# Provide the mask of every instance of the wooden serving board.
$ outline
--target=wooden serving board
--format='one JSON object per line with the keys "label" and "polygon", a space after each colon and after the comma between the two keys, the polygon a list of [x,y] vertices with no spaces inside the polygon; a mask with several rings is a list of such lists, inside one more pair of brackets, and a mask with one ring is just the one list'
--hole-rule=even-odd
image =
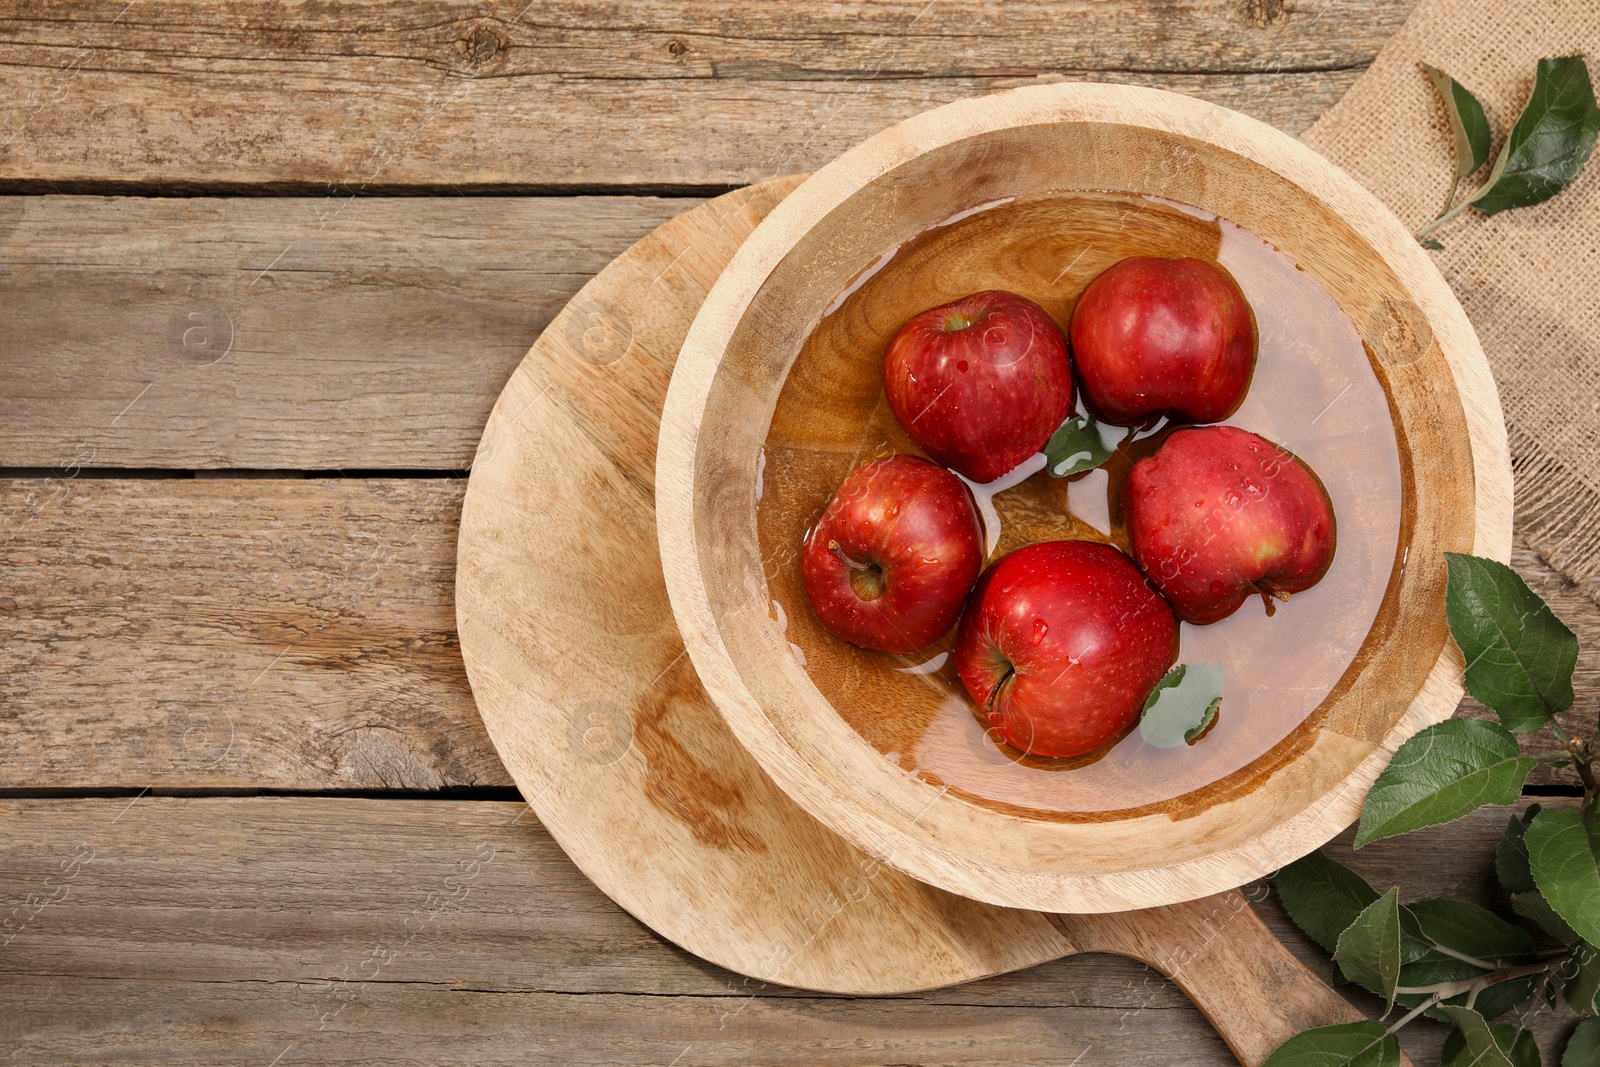
{"label": "wooden serving board", "polygon": [[828,992],[886,994],[960,983],[1083,951],[1108,951],[1141,959],[1171,977],[1197,1002],[1245,1064],[1255,1064],[1297,1029],[1360,1017],[1273,938],[1239,892],[1140,913],[1060,917],[987,905],[925,885],[832,834],[793,803],[741,748],[700,686],[674,623],[658,558],[653,485],[659,416],[678,349],[707,292],[744,237],[805,176],[790,176],[726,194],[671,220],[632,247],[586,285],[538,339],[499,397],[477,451],[461,521],[456,596],[461,646],[477,705],[500,756],[538,817],[583,872],[629,913],[681,947],[753,980]]}

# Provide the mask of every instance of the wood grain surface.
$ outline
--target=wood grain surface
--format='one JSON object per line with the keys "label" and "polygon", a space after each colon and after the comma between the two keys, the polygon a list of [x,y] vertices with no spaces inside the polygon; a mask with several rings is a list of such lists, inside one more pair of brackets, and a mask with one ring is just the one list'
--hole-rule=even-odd
{"label": "wood grain surface", "polygon": [[[1002,906],[1080,913],[1167,905],[1232,888],[1307,853],[1357,818],[1366,791],[1404,739],[1452,715],[1461,698],[1461,659],[1444,623],[1444,551],[1510,559],[1513,481],[1499,401],[1486,358],[1459,303],[1417,242],[1373,196],[1328,161],[1266,124],[1171,93],[1081,83],[1031,87],[950,105],[889,128],[820,169],[781,203],[731,260],[685,338],[663,410],[655,485],[662,563],[675,617],[701,682],[745,748],[800,806],[853,844],[889,847],[903,871],[942,888]],[[1414,562],[1396,567],[1362,648],[1312,717],[1249,766],[1168,806],[1144,805],[1107,817],[1060,817],[1017,805],[1002,811],[943,797],[950,784],[910,773],[862,738],[811,678],[775,616],[756,516],[763,485],[760,455],[791,368],[821,319],[854,281],[883,266],[861,297],[903,268],[906,243],[981,206],[1048,195],[1066,187],[1172,199],[1231,220],[1280,250],[1315,280],[1357,329],[1389,401],[1405,484],[1400,542]],[[1004,278],[1048,286],[1049,271],[1022,270],[1005,258],[1003,243],[987,242],[996,262],[965,280],[976,288]],[[816,421],[863,403],[836,372],[832,390],[806,412]],[[901,322],[911,313],[904,295],[869,310]]]}
{"label": "wood grain surface", "polygon": [[106,467],[465,470],[495,398],[532,341],[585,281],[645,233],[699,201],[640,197],[182,198],[0,197],[0,263],[8,313],[0,319],[0,360],[8,379],[0,401],[0,464],[39,468]]}
{"label": "wood grain surface", "polygon": [[214,0],[95,0],[91,3],[7,4],[0,25],[0,60],[10,90],[0,112],[0,178],[45,193],[92,183],[134,183],[166,189],[224,185],[348,192],[419,185],[545,188],[742,184],[813,168],[879,129],[933,106],[1044,77],[1158,84],[1243,110],[1296,134],[1339,97],[1407,14],[1407,0],[1342,0],[1330,6],[1251,0],[988,5],[972,0],[846,5],[799,2],[752,6],[728,0],[688,9],[639,3],[422,0],[402,6],[358,0],[260,12]]}
{"label": "wood grain surface", "polygon": [[[0,734],[0,788],[195,787],[428,790],[511,783],[474,710],[453,628],[455,551],[464,479],[141,480],[78,477],[0,479],[0,601],[7,637],[0,645]],[[1521,546],[1513,564],[1581,638],[1576,705],[1563,721],[1580,733],[1592,727],[1600,686],[1600,606]],[[1571,782],[1571,776],[1541,771],[1532,783]],[[1468,698],[1464,714],[1488,714]]]}
{"label": "wood grain surface", "polygon": [[[1195,1009],[1164,979],[1129,959],[1081,956],[955,988],[891,998],[837,998],[745,982],[659,940],[616,908],[571,863],[520,803],[284,798],[144,798],[0,801],[0,901],[48,898],[0,935],[0,990],[6,999],[0,1034],[15,1063],[103,1062],[124,1064],[305,1063],[604,1063],[923,1064],[1188,1064],[1228,1062],[1227,1052]],[[1350,855],[1345,834],[1332,853],[1384,887],[1399,880],[1406,900],[1448,893],[1492,905],[1492,845],[1506,819],[1505,809],[1487,809],[1425,837],[1391,839]],[[1321,976],[1332,977],[1327,955],[1299,936],[1261,886],[1250,889],[1264,919]],[[1427,1022],[1406,1031],[1413,1056],[1437,1050],[1445,1028]],[[1547,1045],[1560,1034],[1547,1012],[1536,1026]]]}
{"label": "wood grain surface", "polygon": [[[38,473],[0,481],[0,920],[22,907],[26,928],[0,937],[0,1055],[20,1063],[788,1063],[1108,1063],[1230,1063],[1229,1053],[1187,999],[1153,972],[1118,957],[1076,957],[935,994],[859,1001],[756,988],[663,942],[614,906],[574,868],[521,804],[437,799],[453,789],[510,786],[470,701],[450,610],[462,480],[403,474],[465,470],[488,408],[532,339],[583,280],[658,223],[728,185],[814,167],[879,128],[938,103],[1028,81],[1084,77],[1190,91],[1299,132],[1352,82],[1410,8],[1407,0],[1193,0],[1055,4],[732,5],[712,11],[617,4],[334,3],[261,9],[204,0],[22,4],[0,1],[0,193],[0,230],[0,464]],[[1380,882],[1401,877],[1408,897],[1455,890],[1485,901],[1495,816],[1369,847],[1353,861]],[[1600,614],[1583,594],[1520,549],[1513,562],[1593,649],[1600,641]],[[160,791],[371,790],[384,799],[62,796],[115,785]],[[1326,979],[1332,970],[1265,901],[1262,914]],[[1578,708],[1600,701],[1600,667],[1587,650],[1579,661]],[[333,479],[300,473],[382,469],[402,477]],[[1438,1048],[1442,1030],[1427,1026],[1412,1055]],[[94,857],[61,881],[80,844]]]}
{"label": "wood grain surface", "polygon": [[706,293],[761,220],[801,182],[793,176],[726,193],[673,219],[631,247],[586,284],[527,353],[488,417],[462,509],[456,599],[460,643],[478,710],[502,760],[540,821],[601,890],[660,935],[703,958],[756,979],[834,993],[892,993],[945,986],[1036,964],[1074,949],[1045,915],[987,905],[927,886],[894,869],[886,857],[850,847],[792,803],[736,741],[697,681],[671,613],[655,543],[654,439],[677,352]]}
{"label": "wood grain surface", "polygon": [[4,784],[11,787],[150,785],[311,789],[421,789],[510,783],[474,711],[453,629],[454,544],[464,480],[111,480],[59,478],[5,480],[0,589],[7,637],[0,643]]}

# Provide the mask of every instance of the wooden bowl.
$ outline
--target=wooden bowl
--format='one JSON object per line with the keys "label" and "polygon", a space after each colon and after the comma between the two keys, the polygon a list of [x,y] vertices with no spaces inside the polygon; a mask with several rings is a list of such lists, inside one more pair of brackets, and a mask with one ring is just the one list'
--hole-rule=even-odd
{"label": "wooden bowl", "polygon": [[[740,741],[788,794],[844,838],[921,880],[989,903],[1056,912],[1119,911],[1174,903],[1240,885],[1316,848],[1354,820],[1367,789],[1401,740],[1450,715],[1461,697],[1461,664],[1443,615],[1445,550],[1509,557],[1512,484],[1503,422],[1490,370],[1464,313],[1424,251],[1389,212],[1351,178],[1283,133],[1229,110],[1155,89],[1055,83],[947,105],[881,133],[816,173],[785,200],[746,241],[710,293],[685,342],[668,394],[658,450],[656,491],[661,554],[676,618],[701,680]],[[857,462],[866,427],[901,448],[877,411],[881,340],[922,308],[982,287],[1019,287],[1061,317],[1084,278],[1030,264],[1030,248],[1124,250],[1182,238],[1193,208],[1230,220],[1273,245],[1316,282],[1357,332],[1392,419],[1398,490],[1387,570],[1380,577],[1370,624],[1318,704],[1246,764],[1176,796],[1133,804],[995,803],[897,759],[874,734],[908,713],[887,679],[898,664],[863,653],[803,668],[784,628],[808,606],[774,589],[792,590],[797,559],[763,547],[758,511],[775,411],[788,435],[841,474]],[[1039,206],[1010,212],[1005,235],[950,241],[935,271],[921,264],[928,295],[910,283],[918,268],[894,256],[931,232],[999,204]],[[855,290],[852,333],[818,326]],[[1341,541],[1365,520],[1358,506],[1340,513]],[[1104,199],[1136,206],[1109,224]],[[904,284],[872,280],[897,269]]]}

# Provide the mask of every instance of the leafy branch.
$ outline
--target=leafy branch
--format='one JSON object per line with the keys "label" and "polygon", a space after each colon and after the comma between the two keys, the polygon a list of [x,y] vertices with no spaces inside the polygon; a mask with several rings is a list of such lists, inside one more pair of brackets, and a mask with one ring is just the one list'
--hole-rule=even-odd
{"label": "leafy branch", "polygon": [[1426,248],[1442,248],[1441,243],[1426,236],[1470,208],[1488,215],[1549,200],[1574,180],[1588,160],[1600,130],[1600,112],[1582,54],[1539,60],[1530,96],[1480,189],[1457,205],[1455,199],[1462,182],[1487,163],[1491,142],[1490,128],[1482,104],[1459,82],[1434,66],[1421,65],[1443,101],[1453,137],[1456,171],[1444,204],[1435,218],[1415,233]]}
{"label": "leafy branch", "polygon": [[[1539,764],[1575,770],[1584,790],[1577,807],[1530,807],[1510,819],[1496,847],[1494,870],[1517,922],[1469,902],[1446,899],[1401,902],[1398,887],[1381,894],[1355,872],[1317,851],[1276,874],[1277,890],[1290,917],[1331,955],[1345,978],[1384,999],[1384,1020],[1309,1029],[1285,1042],[1265,1063],[1271,1067],[1399,1067],[1398,1030],[1426,1017],[1452,1026],[1439,1067],[1543,1067],[1527,1019],[1561,1000],[1582,1019],[1566,1043],[1560,1067],[1600,1067],[1600,893],[1600,795],[1595,738],[1568,737],[1554,717],[1573,706],[1578,640],[1514,571],[1497,561],[1447,553],[1446,616],[1464,659],[1465,687],[1500,720],[1449,720],[1420,732],[1402,744],[1365,799],[1355,846],[1457,819],[1487,804],[1514,804],[1530,771]],[[1547,731],[1552,743],[1525,754],[1515,735]],[[1517,1026],[1494,1022],[1520,1005]]]}

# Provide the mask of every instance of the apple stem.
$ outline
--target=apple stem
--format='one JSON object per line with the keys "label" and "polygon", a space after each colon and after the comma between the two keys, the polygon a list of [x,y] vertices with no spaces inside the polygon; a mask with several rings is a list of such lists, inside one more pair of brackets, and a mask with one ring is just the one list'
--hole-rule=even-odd
{"label": "apple stem", "polygon": [[872,565],[857,562],[846,555],[837,540],[830,540],[828,544],[829,549],[846,565],[853,570],[860,572],[866,572],[874,569]]}
{"label": "apple stem", "polygon": [[1261,597],[1268,617],[1272,617],[1275,613],[1275,606],[1273,599],[1287,603],[1290,598],[1290,593],[1280,590],[1268,590],[1256,583],[1252,583],[1252,586]]}
{"label": "apple stem", "polygon": [[1015,674],[1015,668],[1011,667],[995,684],[990,691],[984,702],[983,713],[986,719],[991,715],[1000,690]]}

